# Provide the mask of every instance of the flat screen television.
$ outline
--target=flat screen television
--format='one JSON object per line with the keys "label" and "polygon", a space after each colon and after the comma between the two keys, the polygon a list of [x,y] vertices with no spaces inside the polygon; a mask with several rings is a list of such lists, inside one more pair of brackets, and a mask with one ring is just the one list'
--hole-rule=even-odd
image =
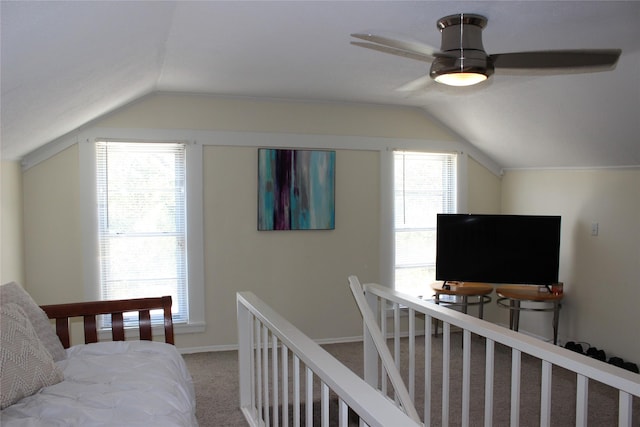
{"label": "flat screen television", "polygon": [[446,214],[437,214],[436,281],[480,282],[502,284],[527,284],[548,286],[558,282],[561,216],[505,215]]}

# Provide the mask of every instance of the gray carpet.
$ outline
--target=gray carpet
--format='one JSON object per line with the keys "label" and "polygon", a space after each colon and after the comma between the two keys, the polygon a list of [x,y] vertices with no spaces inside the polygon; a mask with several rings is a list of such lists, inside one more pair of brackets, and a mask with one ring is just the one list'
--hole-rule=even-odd
{"label": "gray carpet", "polygon": [[[247,425],[239,408],[237,351],[226,351],[183,355],[194,380],[197,402],[197,417],[201,427],[216,426],[243,426]],[[521,374],[521,397],[520,426],[539,426],[540,386],[540,361],[523,354]],[[566,426],[575,425],[575,374],[554,366],[552,384],[552,426]],[[494,408],[494,426],[509,426],[511,351],[507,348],[496,344],[495,351]],[[618,395],[616,390],[590,380],[588,426],[617,426]],[[484,422],[484,340],[475,336],[472,340],[471,413],[471,426],[481,426]],[[460,409],[462,376],[461,372],[462,350],[460,334],[451,334],[451,365],[450,394],[451,410],[449,415],[450,425],[455,426],[461,423]],[[431,426],[441,426],[441,395],[442,338],[433,338],[432,376],[433,380]],[[362,378],[362,343],[348,343],[322,346]],[[416,376],[416,408],[422,417],[423,376]],[[635,398],[633,404],[634,425],[640,425],[640,399]],[[417,364],[423,359],[423,339],[417,339]],[[402,357],[406,357],[406,340],[402,340]]]}

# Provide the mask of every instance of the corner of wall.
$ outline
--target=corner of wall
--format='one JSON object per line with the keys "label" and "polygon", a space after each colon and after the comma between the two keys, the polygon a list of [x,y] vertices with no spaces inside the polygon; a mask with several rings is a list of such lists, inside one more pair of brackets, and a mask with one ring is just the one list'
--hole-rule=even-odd
{"label": "corner of wall", "polygon": [[3,160],[0,168],[1,172],[0,180],[1,184],[0,196],[1,200],[1,207],[0,220],[1,224],[0,235],[0,278],[2,284],[12,281],[23,284],[25,275],[23,241],[23,219],[22,178],[21,164],[17,161],[7,161]]}

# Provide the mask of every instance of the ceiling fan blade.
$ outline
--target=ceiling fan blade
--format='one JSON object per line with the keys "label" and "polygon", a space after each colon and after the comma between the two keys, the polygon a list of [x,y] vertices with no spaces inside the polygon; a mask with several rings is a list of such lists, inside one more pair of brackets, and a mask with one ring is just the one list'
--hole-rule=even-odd
{"label": "ceiling fan blade", "polygon": [[415,92],[426,89],[430,85],[435,81],[428,75],[426,75],[421,77],[407,83],[403,85],[396,89],[397,91],[404,92]]}
{"label": "ceiling fan blade", "polygon": [[389,37],[367,33],[355,33],[350,36],[363,40],[388,47],[404,51],[412,52],[416,54],[433,58],[440,52],[436,49],[426,44],[415,41],[394,39]]}
{"label": "ceiling fan blade", "polygon": [[403,50],[375,44],[366,42],[356,42],[352,41],[351,44],[357,46],[375,50],[395,55],[417,60],[427,62],[431,62],[433,59],[433,57],[420,54],[416,53],[417,52]]}
{"label": "ceiling fan blade", "polygon": [[521,52],[489,55],[495,68],[510,69],[577,69],[595,67],[611,67],[615,65],[621,53],[621,49],[605,49],[601,50],[562,50]]}

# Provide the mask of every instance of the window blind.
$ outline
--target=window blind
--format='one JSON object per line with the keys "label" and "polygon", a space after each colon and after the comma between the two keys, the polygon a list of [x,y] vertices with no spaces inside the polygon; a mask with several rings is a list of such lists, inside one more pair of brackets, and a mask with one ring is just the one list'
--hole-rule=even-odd
{"label": "window blind", "polygon": [[413,289],[422,289],[435,279],[435,258],[437,213],[452,213],[456,212],[457,188],[456,165],[457,153],[435,153],[396,151],[394,155],[394,209],[395,241],[395,288],[411,293]]}
{"label": "window blind", "polygon": [[101,299],[139,298],[171,295],[173,300],[172,310],[175,322],[188,322],[185,175],[185,144],[159,143],[97,142],[96,148],[97,194],[98,202],[98,233]]}

